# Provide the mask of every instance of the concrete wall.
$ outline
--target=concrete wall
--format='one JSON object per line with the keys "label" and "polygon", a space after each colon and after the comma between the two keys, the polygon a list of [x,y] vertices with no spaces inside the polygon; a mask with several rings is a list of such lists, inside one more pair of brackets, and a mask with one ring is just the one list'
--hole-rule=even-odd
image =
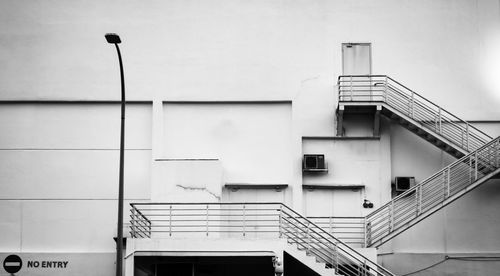
{"label": "concrete wall", "polygon": [[[217,190],[223,200],[284,200],[302,213],[310,209],[301,183],[328,183],[348,180],[366,182],[366,195],[377,206],[388,199],[387,182],[395,176],[414,175],[419,181],[454,160],[398,126],[384,123],[380,141],[302,141],[302,136],[335,136],[336,77],[341,74],[341,42],[372,42],[373,73],[387,74],[462,118],[470,120],[496,120],[500,117],[495,58],[500,47],[499,2],[494,0],[356,1],[301,1],[261,0],[249,2],[228,0],[202,1],[101,1],[97,4],[85,0],[43,2],[19,0],[0,2],[0,64],[0,100],[7,101],[0,107],[0,202],[9,212],[0,214],[0,220],[7,230],[0,240],[0,251],[40,250],[46,248],[56,251],[113,251],[112,240],[118,164],[119,108],[117,104],[36,104],[11,101],[116,100],[119,95],[119,78],[115,49],[104,41],[103,33],[116,32],[121,35],[128,99],[154,101],[154,108],[140,104],[130,106],[127,113],[126,198],[135,201],[148,200],[163,183],[179,184],[153,160],[160,158],[214,158],[220,160],[220,168],[195,170],[213,173],[210,185],[193,186],[200,189],[211,187],[222,178],[221,183],[289,184],[286,190]],[[500,224],[495,217],[481,215],[498,209],[496,183],[490,182],[409,231],[383,249],[389,252],[415,252],[496,251],[499,246],[494,241]],[[301,177],[301,155],[309,151],[324,151],[333,167],[328,175],[316,178]],[[347,118],[347,136],[370,136],[371,126],[364,118]],[[105,228],[104,232],[84,237],[77,245],[71,247],[72,234],[82,229],[92,233],[95,227],[84,224],[90,219]],[[487,132],[499,135],[497,121],[479,123]],[[197,190],[193,200],[208,200],[206,193]],[[203,175],[194,173],[189,183],[199,182]],[[48,225],[59,225],[66,231],[62,235]],[[97,205],[102,212],[86,215]],[[250,101],[254,104],[241,104],[234,101]],[[478,232],[477,225],[488,225]],[[40,233],[46,240],[34,238]],[[463,219],[474,217],[473,223]],[[212,101],[207,104],[193,101]]]}
{"label": "concrete wall", "polygon": [[[0,110],[0,174],[2,174],[0,203],[4,211],[0,213],[0,220],[4,230],[0,242],[1,251],[7,252],[113,252],[115,245],[113,240],[116,230],[116,201],[118,184],[119,138],[119,104],[81,103],[19,103],[10,105],[4,104]],[[146,200],[150,198],[151,156],[151,104],[133,104],[127,109],[125,167],[125,202]]]}
{"label": "concrete wall", "polygon": [[225,183],[273,184],[280,183],[289,183],[291,177],[290,172],[291,128],[291,104],[218,104],[214,104],[167,104],[164,108],[165,115],[164,128],[164,145],[166,158],[215,158],[220,160],[224,169]]}
{"label": "concrete wall", "polygon": [[[324,154],[328,167],[328,173],[303,173],[303,185],[317,185],[319,189],[315,191],[316,195],[312,195],[312,191],[304,191],[309,200],[305,204],[308,216],[326,215],[345,216],[364,216],[372,210],[362,208],[363,200],[367,199],[373,203],[375,208],[382,205],[390,199],[390,143],[389,136],[385,134],[380,138],[359,138],[355,139],[337,138],[304,138],[303,143],[303,154]],[[320,188],[334,189],[333,194],[339,194],[338,199],[320,200],[319,194],[327,193]],[[326,206],[324,201],[336,201],[340,202],[332,213],[328,214],[324,212]],[[350,187],[362,186],[362,188],[355,188],[353,192]],[[346,193],[345,189],[350,191],[349,195],[340,196]],[[346,196],[350,199],[340,201]]]}
{"label": "concrete wall", "polygon": [[0,99],[116,99],[119,85],[115,51],[102,37],[105,32],[116,31],[123,37],[122,50],[126,69],[128,96],[132,99],[150,99],[155,96],[187,99],[290,99],[299,92],[304,82],[317,78],[327,90],[341,72],[341,42],[372,42],[373,73],[392,75],[413,89],[438,102],[447,102],[451,97],[455,100],[446,107],[468,119],[481,119],[500,115],[493,103],[499,100],[494,94],[496,88],[483,78],[483,72],[496,69],[489,60],[494,57],[499,34],[498,27],[499,3],[493,0],[428,1],[392,0],[375,1],[268,1],[236,2],[228,0],[204,1],[150,1],[147,5],[133,1],[102,1],[98,4],[82,0],[69,2],[61,0],[45,3],[24,0],[1,2],[2,61],[4,72],[0,78],[1,84]]}

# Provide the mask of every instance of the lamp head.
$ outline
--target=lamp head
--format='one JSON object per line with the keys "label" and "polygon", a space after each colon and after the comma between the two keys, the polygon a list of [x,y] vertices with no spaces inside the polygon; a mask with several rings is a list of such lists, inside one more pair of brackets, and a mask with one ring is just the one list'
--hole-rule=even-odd
{"label": "lamp head", "polygon": [[117,44],[121,43],[121,40],[119,36],[115,33],[109,33],[105,34],[105,37],[108,43],[113,44]]}

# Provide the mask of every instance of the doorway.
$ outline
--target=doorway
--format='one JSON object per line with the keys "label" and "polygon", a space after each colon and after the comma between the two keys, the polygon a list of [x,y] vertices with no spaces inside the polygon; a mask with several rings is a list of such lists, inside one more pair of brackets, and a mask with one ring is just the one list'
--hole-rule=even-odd
{"label": "doorway", "polygon": [[372,70],[371,57],[371,43],[342,43],[342,75],[370,75]]}
{"label": "doorway", "polygon": [[143,276],[231,276],[233,275],[248,276],[260,275],[265,276],[274,276],[274,268],[271,256],[183,256],[136,256],[134,259],[135,270],[134,268],[134,275]]}
{"label": "doorway", "polygon": [[312,189],[304,191],[304,201],[306,213],[306,216],[311,217],[358,217],[362,215],[361,205],[362,206],[362,189]]}

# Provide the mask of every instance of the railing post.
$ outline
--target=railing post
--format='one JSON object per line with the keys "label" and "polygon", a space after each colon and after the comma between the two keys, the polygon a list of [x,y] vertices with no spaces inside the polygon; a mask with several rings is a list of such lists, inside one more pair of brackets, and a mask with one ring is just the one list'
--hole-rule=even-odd
{"label": "railing post", "polygon": [[388,78],[389,77],[385,76],[384,89],[384,98],[383,96],[384,102],[387,102],[387,92],[388,82]]}
{"label": "railing post", "polygon": [[468,168],[469,174],[469,179],[471,185],[473,181],[472,173],[473,169],[472,164],[472,156],[469,156],[469,170]]}
{"label": "railing post", "polygon": [[478,150],[476,150],[474,155],[475,161],[474,169],[475,171],[475,181],[477,181],[478,177]]}
{"label": "railing post", "polygon": [[414,93],[415,92],[411,91],[411,96],[410,109],[409,116],[412,118],[414,118]]}
{"label": "railing post", "polygon": [[243,236],[246,236],[246,207],[247,206],[243,205]]}
{"label": "railing post", "polygon": [[278,226],[279,232],[279,238],[282,238],[282,230],[283,232],[282,227],[282,206],[280,203],[279,207],[280,205],[279,210],[279,228]]}
{"label": "railing post", "polygon": [[420,215],[422,211],[422,187],[423,186],[419,185],[417,186],[416,187],[417,206],[417,215]]}
{"label": "railing post", "polygon": [[310,230],[310,226],[309,222],[307,222],[306,237],[306,253],[310,254],[311,250],[311,241]]}
{"label": "railing post", "polygon": [[391,200],[391,205],[388,206],[390,206],[389,215],[389,232],[392,232],[394,229],[394,200]]}
{"label": "railing post", "polygon": [[367,243],[368,239],[367,234],[368,233],[367,228],[368,228],[367,219],[365,215],[364,220],[364,227],[363,231],[364,239],[364,243],[363,247],[368,247]]}
{"label": "railing post", "polygon": [[447,170],[446,170],[442,172],[442,182],[443,186],[442,184],[443,192],[442,192],[443,194],[443,199],[446,199],[447,195]]}
{"label": "railing post", "polygon": [[338,247],[337,243],[334,243],[334,249],[335,261],[335,265],[334,270],[337,272],[339,272],[339,260]]}
{"label": "railing post", "polygon": [[206,236],[210,235],[209,234],[209,205],[206,205]]}
{"label": "railing post", "polygon": [[468,152],[469,150],[469,124],[470,123],[466,122],[466,148]]}
{"label": "railing post", "polygon": [[148,238],[151,238],[152,232],[151,233],[152,229],[152,225],[150,221],[148,221],[148,235],[149,233]]}
{"label": "railing post", "polygon": [[329,233],[333,235],[333,223],[332,219],[333,220],[332,216],[330,216],[329,219]]}
{"label": "railing post", "polygon": [[442,131],[442,116],[441,114],[442,110],[440,106],[439,108],[438,118],[439,126],[439,132],[441,135]]}
{"label": "railing post", "polygon": [[496,161],[496,168],[499,168],[500,166],[500,140],[497,140],[497,146],[495,151]]}
{"label": "railing post", "polygon": [[451,196],[450,195],[450,179],[451,167],[448,167],[447,172],[447,181],[446,179],[447,187],[447,197]]}
{"label": "railing post", "polygon": [[172,205],[170,205],[169,208],[169,236],[172,236]]}
{"label": "railing post", "polygon": [[352,102],[353,100],[353,78],[351,74],[350,79],[350,96]]}
{"label": "railing post", "polygon": [[136,215],[136,211],[135,206],[132,205],[131,213],[132,217],[131,222],[131,235],[133,238],[137,238],[136,235],[135,225],[135,221],[137,216]]}

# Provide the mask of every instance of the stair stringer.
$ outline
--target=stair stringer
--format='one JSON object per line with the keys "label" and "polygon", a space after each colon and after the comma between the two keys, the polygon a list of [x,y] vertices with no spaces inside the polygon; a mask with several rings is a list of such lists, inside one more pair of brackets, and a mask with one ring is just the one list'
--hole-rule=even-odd
{"label": "stair stringer", "polygon": [[[298,249],[296,244],[290,244],[284,241],[284,251],[299,261],[304,265],[308,267],[321,276],[325,276],[340,275],[335,273],[334,269],[327,269],[325,263],[320,262],[316,261],[316,257],[312,255],[308,255],[305,251]],[[286,265],[284,269],[286,275]]]}
{"label": "stair stringer", "polygon": [[[431,135],[435,140],[440,142],[454,150],[455,152],[460,153],[460,157],[465,155],[470,152],[461,147],[453,143],[448,139],[444,136],[440,134],[425,126],[422,123],[415,120],[409,116],[403,113],[392,107],[388,104],[384,102],[341,102],[338,106],[371,106],[375,107],[379,106],[383,109],[381,114],[391,119],[393,119],[389,116],[387,116],[384,110],[396,115],[418,129],[422,130],[426,134]],[[429,142],[442,150],[446,150],[439,147],[439,146],[418,134],[411,130],[406,126],[404,126],[399,120],[396,122],[409,130],[414,133],[421,138]],[[456,157],[458,157],[449,151],[446,151]]]}

